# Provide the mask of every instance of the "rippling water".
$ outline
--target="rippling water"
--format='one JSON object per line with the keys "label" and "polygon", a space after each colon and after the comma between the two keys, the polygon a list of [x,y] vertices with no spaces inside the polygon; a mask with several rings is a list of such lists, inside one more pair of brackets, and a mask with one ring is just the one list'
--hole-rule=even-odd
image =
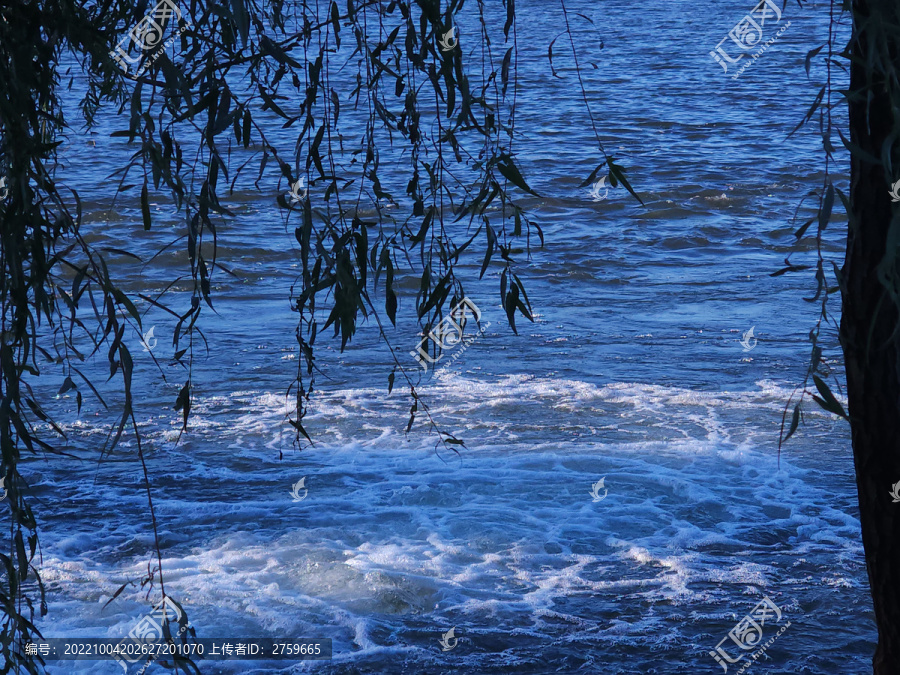
{"label": "rippling water", "polygon": [[[520,85],[517,151],[530,183],[543,197],[530,203],[547,241],[519,271],[538,316],[513,335],[499,306],[497,273],[476,282],[481,259],[466,260],[469,293],[492,326],[443,372],[420,388],[439,423],[466,440],[459,456],[437,450],[424,424],[405,436],[409,400],[386,389],[390,358],[370,326],[344,351],[320,339],[322,376],[307,427],[317,443],[300,454],[292,449],[284,393],[297,367],[288,292],[297,272],[291,234],[274,202],[276,192],[239,184],[228,203],[239,214],[219,230],[219,258],[236,276],[219,275],[211,311],[201,323],[210,345],[194,362],[195,404],[189,431],[177,445],[179,421],[170,408],[185,375],[168,361],[172,324],[163,312],[150,311],[165,381],[133,335],[143,427],[163,545],[167,591],[182,601],[201,637],[284,636],[331,637],[335,661],[294,665],[203,663],[203,673],[721,673],[709,653],[765,594],[792,623],[752,673],[866,673],[875,639],[859,530],[848,429],[814,410],[778,459],[777,440],[783,405],[804,372],[815,309],[801,299],[813,289],[812,275],[770,277],[791,249],[791,216],[802,196],[822,183],[822,162],[813,128],[785,140],[817,92],[822,73],[805,78],[803,58],[827,36],[825,8],[785,9],[791,27],[738,81],[727,78],[708,54],[750,7],[729,2],[572,3],[595,23],[574,19],[589,98],[604,140],[647,203],[642,208],[619,187],[598,203],[579,185],[599,161],[569,58],[559,45],[554,78],[546,62],[547,43],[564,28],[559,7],[528,0],[519,3]],[[25,468],[38,500],[50,613],[39,625],[47,636],[123,637],[148,605],[130,590],[103,609],[118,584],[145,574],[152,538],[134,445],[128,442],[98,465],[96,451],[108,430],[90,401],[79,418],[66,400],[80,460],[33,460]],[[136,201],[110,202],[108,176],[133,150],[107,133],[125,124],[110,115],[94,140],[73,134],[64,150],[62,176],[83,195],[93,243],[121,247],[123,240],[147,259],[181,231],[164,196],[154,206],[157,225],[143,233]],[[156,294],[187,267],[177,245],[140,270],[119,265],[130,289]],[[82,669],[56,665],[51,672],[119,673],[115,664],[95,662]],[[401,348],[417,343],[415,326],[402,324],[392,339]],[[825,245],[829,255],[840,256],[840,222]],[[459,643],[444,653],[437,641],[453,626]],[[304,476],[308,497],[295,503],[289,489]],[[752,326],[759,343],[747,352],[739,340]],[[590,491],[602,477],[606,497],[596,501]]]}

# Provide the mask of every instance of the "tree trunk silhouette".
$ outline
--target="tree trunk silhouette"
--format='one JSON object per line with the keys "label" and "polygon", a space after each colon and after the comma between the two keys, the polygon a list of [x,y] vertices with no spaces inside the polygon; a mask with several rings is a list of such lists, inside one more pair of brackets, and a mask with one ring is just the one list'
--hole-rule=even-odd
{"label": "tree trunk silhouette", "polygon": [[897,281],[898,266],[894,262],[900,231],[900,205],[892,205],[890,190],[898,153],[890,147],[891,168],[871,160],[882,157],[886,143],[895,143],[897,117],[891,89],[897,94],[895,74],[900,68],[900,38],[895,28],[900,17],[897,0],[854,0],[851,78],[849,107],[850,140],[873,158],[867,159],[858,151],[852,153],[849,222],[846,257],[842,271],[842,313],[840,338],[845,358],[850,422],[863,541],[878,633],[878,644],[873,662],[875,675],[900,674],[900,504],[894,504],[890,494],[892,484],[900,481],[900,346]]}

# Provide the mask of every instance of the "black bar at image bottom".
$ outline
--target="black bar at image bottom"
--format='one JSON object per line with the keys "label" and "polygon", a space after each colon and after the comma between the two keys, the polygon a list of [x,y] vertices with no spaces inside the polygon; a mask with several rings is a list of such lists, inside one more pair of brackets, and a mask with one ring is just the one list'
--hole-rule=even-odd
{"label": "black bar at image bottom", "polygon": [[47,661],[78,660],[117,660],[127,669],[129,664],[143,663],[148,659],[166,660],[175,657],[185,657],[194,660],[330,660],[332,656],[332,638],[197,638],[185,643],[178,640],[171,642],[133,638],[49,638],[25,643],[25,655],[39,657]]}

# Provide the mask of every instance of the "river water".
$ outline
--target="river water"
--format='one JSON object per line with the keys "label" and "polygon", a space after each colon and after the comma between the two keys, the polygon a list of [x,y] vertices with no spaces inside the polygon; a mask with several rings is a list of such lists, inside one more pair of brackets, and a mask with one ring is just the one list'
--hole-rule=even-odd
{"label": "river water", "polygon": [[[477,281],[481,258],[466,259],[460,270],[488,328],[439,374],[423,376],[420,389],[438,424],[466,440],[458,455],[435,447],[435,436],[422,422],[404,434],[410,402],[399,385],[387,395],[390,356],[372,326],[362,328],[346,351],[320,335],[319,380],[307,425],[316,445],[293,450],[285,392],[296,370],[295,319],[287,298],[298,271],[292,228],[276,205],[275,178],[264,189],[239,184],[227,202],[238,215],[219,226],[219,260],[235,274],[216,276],[214,305],[201,322],[210,348],[198,350],[193,372],[195,401],[188,432],[179,439],[180,416],[171,409],[185,373],[170,362],[172,321],[163,311],[148,311],[143,323],[154,326],[161,371],[133,334],[137,398],[162,543],[166,590],[183,604],[200,637],[320,637],[334,640],[333,662],[201,663],[203,673],[581,673],[662,674],[723,672],[710,653],[765,595],[783,615],[764,627],[766,641],[790,621],[752,673],[866,673],[876,641],[858,520],[848,428],[808,406],[804,424],[778,457],[777,440],[783,405],[803,376],[816,309],[801,299],[815,291],[812,273],[773,277],[793,243],[791,218],[802,196],[822,183],[823,163],[814,127],[786,139],[817,93],[824,72],[814,65],[808,82],[803,58],[827,36],[827,8],[789,6],[765,36],[791,25],[734,81],[708,54],[751,8],[734,2],[570,3],[588,94],[602,137],[644,199],[643,207],[619,187],[597,202],[579,185],[599,161],[564,39],[554,47],[558,79],[549,70],[546,45],[564,28],[559,6],[524,0],[518,4],[520,88],[516,152],[531,185],[542,197],[528,202],[547,239],[519,269],[537,316],[512,334],[499,303],[497,270]],[[24,464],[39,514],[50,613],[38,626],[52,637],[124,637],[150,606],[132,587],[104,608],[119,584],[143,576],[152,557],[152,536],[135,444],[127,438],[110,457],[97,461],[109,422],[87,394],[83,412],[63,415],[77,460],[38,458]],[[135,197],[112,201],[109,176],[134,150],[108,133],[127,124],[107,113],[93,135],[72,133],[63,151],[59,176],[85,198],[86,230],[95,246],[128,247],[146,260],[183,231],[165,194],[154,199],[154,230],[144,234]],[[155,295],[188,267],[178,244],[143,267],[117,259],[123,282],[131,290]],[[402,324],[390,336],[414,373],[415,326]],[[112,662],[50,665],[53,673],[121,673]],[[841,260],[841,219],[825,243],[826,255]],[[452,627],[457,643],[445,652],[439,640]],[[813,243],[806,240],[796,262],[812,260]],[[181,285],[170,300],[182,309],[188,300]],[[401,311],[412,311],[411,285],[401,298]],[[290,491],[305,477],[300,502]],[[725,652],[747,654],[726,639]],[[836,358],[834,332],[824,336]]]}

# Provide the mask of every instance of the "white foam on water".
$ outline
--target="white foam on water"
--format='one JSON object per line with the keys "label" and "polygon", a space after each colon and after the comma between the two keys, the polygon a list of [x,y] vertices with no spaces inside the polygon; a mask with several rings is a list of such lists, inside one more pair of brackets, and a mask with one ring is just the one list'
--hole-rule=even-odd
{"label": "white foam on water", "polygon": [[[489,381],[447,373],[423,389],[436,420],[459,420],[468,445],[458,454],[434,451],[434,439],[424,433],[404,436],[407,400],[372,389],[332,392],[315,400],[306,426],[318,425],[317,444],[298,453],[290,450],[283,426],[291,404],[277,394],[248,391],[197,401],[197,422],[180,447],[164,449],[151,463],[157,515],[164,538],[178,544],[177,552],[164,551],[165,589],[183,604],[201,637],[289,636],[332,637],[338,664],[397,657],[430,659],[431,635],[453,625],[468,633],[509,634],[518,629],[552,633],[565,624],[568,641],[601,639],[608,644],[665,646],[691,632],[691,622],[718,616],[723,600],[752,588],[771,592],[807,578],[811,564],[788,570],[785,560],[820,560],[842,550],[850,567],[821,576],[823,587],[846,588],[859,584],[853,568],[861,558],[858,521],[836,502],[827,474],[776,455],[771,431],[745,428],[747,418],[778,415],[788,388],[765,380],[748,392],[696,392],[675,387],[629,383],[599,384],[517,375]],[[40,623],[46,635],[121,637],[149,607],[139,592],[129,588],[103,612],[99,608],[122,581],[145,575],[150,546],[144,496],[138,485],[97,479],[94,488],[127,517],[96,537],[83,521],[64,534],[52,527],[45,533],[43,573],[51,588],[52,614]],[[594,418],[595,434],[579,438],[545,433],[561,421],[560,414]],[[289,486],[305,475],[308,496],[294,503]],[[594,503],[590,487],[603,476],[608,496]],[[643,614],[616,617],[617,609],[637,604]],[[233,672],[220,663],[209,672]],[[287,443],[284,461],[276,458]]]}

